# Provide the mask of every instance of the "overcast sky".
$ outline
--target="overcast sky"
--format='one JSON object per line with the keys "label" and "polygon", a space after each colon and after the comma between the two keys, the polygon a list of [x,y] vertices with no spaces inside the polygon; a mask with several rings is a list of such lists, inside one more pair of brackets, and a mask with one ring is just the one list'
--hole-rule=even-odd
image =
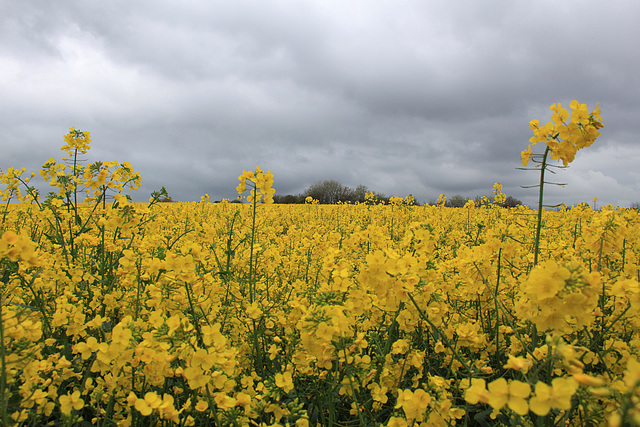
{"label": "overcast sky", "polygon": [[552,177],[568,186],[547,188],[545,202],[575,204],[598,197],[598,203],[625,206],[640,201],[640,146],[637,127],[640,115],[640,2],[587,0],[483,0],[255,0],[94,0],[62,1],[0,0],[0,169],[21,165],[35,172],[49,158],[61,159],[62,138],[71,126],[91,132],[93,142],[87,160],[129,160],[143,177],[143,188],[133,196],[136,201],[148,200],[150,193],[164,185],[175,200],[193,201],[208,192],[212,200],[236,197],[237,175],[258,165],[273,172],[277,194],[299,194],[315,182],[332,178],[352,188],[360,184],[388,196],[413,194],[421,203],[442,194],[470,197],[490,194],[494,181],[502,182],[505,193],[535,207],[537,190],[519,188],[537,182],[538,173],[515,170],[531,135],[529,120],[550,121],[549,104],[576,99],[592,110],[599,101],[605,126],[596,144],[579,152],[571,166]]}

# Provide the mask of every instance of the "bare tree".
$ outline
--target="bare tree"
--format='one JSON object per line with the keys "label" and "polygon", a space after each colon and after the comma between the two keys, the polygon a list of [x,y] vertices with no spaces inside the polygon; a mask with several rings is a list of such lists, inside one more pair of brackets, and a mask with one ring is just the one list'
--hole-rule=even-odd
{"label": "bare tree", "polygon": [[333,204],[342,201],[349,201],[352,191],[352,190],[335,180],[327,180],[313,184],[306,190],[305,195],[317,200],[323,204]]}

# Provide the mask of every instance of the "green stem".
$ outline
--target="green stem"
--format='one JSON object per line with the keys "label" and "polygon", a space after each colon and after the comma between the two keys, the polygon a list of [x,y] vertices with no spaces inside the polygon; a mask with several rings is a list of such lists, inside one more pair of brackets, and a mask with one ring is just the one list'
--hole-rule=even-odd
{"label": "green stem", "polygon": [[547,160],[550,149],[549,145],[547,145],[543,156],[541,168],[539,191],[538,211],[537,215],[537,219],[536,236],[534,244],[534,267],[538,262],[540,248],[539,247],[542,224],[543,198],[544,182],[545,184],[544,178],[547,164]]}
{"label": "green stem", "polygon": [[501,256],[502,248],[500,248],[498,255],[497,279],[494,298],[496,314],[496,325],[495,329],[496,339],[496,351],[495,356],[496,360],[499,354],[500,334],[499,330],[500,322],[500,312],[498,299],[499,291],[500,280],[501,268]]}
{"label": "green stem", "polygon": [[11,198],[12,197],[8,197],[7,200],[7,201],[3,214],[2,225],[4,225],[7,216],[9,211],[9,205]]}
{"label": "green stem", "polygon": [[[525,351],[532,357],[535,362],[537,359],[523,338],[518,331],[517,325],[510,319],[514,319],[514,316],[510,313],[506,307],[498,298],[498,293],[497,295],[498,288],[497,286],[495,291],[494,291],[487,280],[483,275],[477,264],[474,261],[474,265],[477,271],[483,282],[495,300],[496,304],[500,309],[504,320],[513,330],[516,337],[522,345]],[[537,333],[534,333],[533,339],[536,340]]]}
{"label": "green stem", "polygon": [[253,187],[255,192],[253,203],[251,234],[250,249],[249,272],[249,290],[250,302],[252,305],[255,299],[254,278],[254,270],[253,263],[254,251],[254,247],[256,228],[257,197],[257,188]]}
{"label": "green stem", "polygon": [[473,375],[474,371],[458,353],[454,347],[450,343],[445,334],[439,330],[439,329],[428,317],[419,306],[410,292],[408,295],[418,312],[420,316],[424,320],[430,325],[432,329],[431,334],[437,339],[441,340],[444,344],[447,347],[451,350],[452,354],[464,368],[468,372]]}
{"label": "green stem", "polygon": [[200,327],[200,323],[198,317],[197,319],[195,308],[192,299],[192,289],[189,283],[185,283],[185,286],[187,293],[188,300],[191,312],[192,320],[194,326],[196,331],[198,344],[201,348],[204,348],[204,344],[202,332]]}
{"label": "green stem", "polygon": [[51,337],[53,333],[53,328],[52,328],[47,315],[46,306],[45,302],[39,294],[35,291],[34,287],[35,281],[44,269],[45,268],[40,268],[33,276],[28,283],[21,275],[20,278],[22,284],[30,290],[34,298],[34,302],[40,311],[42,315],[42,319],[44,324],[45,334],[46,337]]}
{"label": "green stem", "polygon": [[[254,265],[254,251],[256,228],[257,200],[257,189],[254,184],[252,207],[252,219],[251,232],[250,249],[249,272],[249,296],[250,304],[253,304],[256,300],[255,280],[254,276],[255,272]],[[260,347],[258,325],[261,324],[254,319],[252,320],[253,332],[253,342],[255,354],[255,359],[254,368],[257,373],[262,376],[264,369],[263,353]]]}
{"label": "green stem", "polygon": [[[604,240],[604,232],[602,236],[600,239],[600,243],[598,259],[597,270],[599,273],[601,270],[602,256],[603,252]],[[604,288],[604,283],[603,286]]]}
{"label": "green stem", "polygon": [[76,179],[77,175],[77,151],[78,153],[77,147],[74,152],[73,171],[73,176],[74,200],[74,209],[75,217],[74,219],[77,225],[80,225],[81,222],[78,213],[77,190],[77,183],[75,179]]}

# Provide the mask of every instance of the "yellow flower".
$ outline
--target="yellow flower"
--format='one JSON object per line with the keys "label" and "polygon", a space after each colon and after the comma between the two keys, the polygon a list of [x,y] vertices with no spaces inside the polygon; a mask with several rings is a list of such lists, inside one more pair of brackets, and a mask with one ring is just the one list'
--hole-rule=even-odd
{"label": "yellow flower", "polygon": [[15,232],[11,230],[8,230],[2,234],[2,242],[6,244],[7,245],[16,245],[19,239],[19,237]]}
{"label": "yellow flower", "polygon": [[246,308],[246,312],[248,317],[254,320],[258,319],[262,316],[263,312],[260,308],[258,302],[254,302]]}
{"label": "yellow flower", "polygon": [[408,351],[410,347],[409,343],[405,340],[401,339],[394,342],[391,349],[391,354],[404,354]]}
{"label": "yellow flower", "polygon": [[207,402],[203,400],[200,400],[196,405],[195,409],[199,412],[204,412],[208,407],[209,406]]}
{"label": "yellow flower", "polygon": [[80,342],[74,346],[74,351],[80,353],[83,360],[87,360],[91,356],[93,352],[98,350],[98,343],[95,337],[88,337],[85,343]]}
{"label": "yellow flower", "polygon": [[294,387],[291,372],[286,372],[282,374],[278,372],[275,376],[275,380],[276,386],[282,389],[287,393],[291,391]]}
{"label": "yellow flower", "polygon": [[508,362],[503,367],[507,369],[510,369],[518,371],[522,371],[523,373],[527,373],[533,362],[523,357],[515,357],[512,355],[508,355]]}
{"label": "yellow flower", "polygon": [[484,403],[488,403],[489,399],[489,394],[486,388],[486,384],[484,379],[473,378],[471,381],[471,386],[465,392],[465,400],[472,405],[480,402]]}
{"label": "yellow flower", "polygon": [[590,119],[586,104],[579,104],[577,100],[573,100],[570,104],[570,108],[572,109],[571,122],[581,124],[588,123]]}
{"label": "yellow flower", "polygon": [[591,387],[601,387],[606,385],[606,381],[601,378],[593,377],[593,376],[581,373],[575,373],[572,377],[578,384]]}
{"label": "yellow flower", "polygon": [[556,124],[559,125],[564,123],[569,118],[569,114],[567,110],[563,108],[562,108],[560,103],[556,104],[558,105],[554,104],[549,108],[554,111],[554,112],[551,117],[552,121]]}
{"label": "yellow flower", "polygon": [[67,152],[69,156],[73,156],[75,151],[76,150],[84,155],[90,148],[90,144],[91,140],[89,132],[85,131],[76,130],[75,127],[71,127],[68,134],[64,136],[65,144],[61,146],[61,150]]}
{"label": "yellow flower", "polygon": [[538,382],[535,386],[535,395],[531,398],[529,403],[531,411],[540,416],[548,414],[551,408],[551,403],[552,389],[546,383]]}
{"label": "yellow flower", "polygon": [[265,174],[257,165],[255,172],[247,171],[249,172],[243,170],[243,174],[238,177],[240,182],[236,189],[239,194],[239,198],[242,198],[242,194],[246,189],[247,181],[252,182],[251,194],[247,198],[248,203],[256,203],[262,199],[262,202],[266,204],[273,203],[273,196],[276,190],[272,188],[273,182],[273,175],[269,169]]}
{"label": "yellow flower", "polygon": [[273,196],[276,190],[272,188],[273,182],[273,175],[269,169],[265,174],[258,165],[255,172],[255,177],[251,180],[254,184],[254,188],[251,195],[247,200],[250,202],[258,202],[262,197],[262,202],[266,204],[273,203]]}
{"label": "yellow flower", "polygon": [[527,150],[521,152],[521,158],[522,164],[525,168],[527,166],[533,155],[531,147],[531,145],[529,145],[527,149]]}
{"label": "yellow flower", "polygon": [[[554,104],[549,107],[553,112],[551,117],[552,121],[541,127],[537,120],[530,121],[530,127],[533,131],[534,136],[529,141],[530,143],[545,142],[550,150],[550,158],[560,160],[566,166],[573,161],[577,150],[591,145],[600,134],[597,130],[603,127],[598,106],[593,112],[588,113],[586,104],[580,104],[574,100],[569,104],[572,110],[571,120],[568,124],[569,112],[559,104]],[[522,152],[521,157],[524,166],[530,158],[529,152]]]}
{"label": "yellow flower", "polygon": [[382,386],[382,387],[378,384],[374,384],[372,389],[371,390],[371,395],[374,401],[378,402],[385,403],[389,400],[387,395],[388,389],[386,386]]}
{"label": "yellow flower", "polygon": [[552,409],[569,410],[571,407],[571,399],[578,388],[578,384],[572,378],[556,378],[552,380],[552,387],[539,381],[535,386],[535,393],[529,402],[531,411],[538,415],[543,416],[547,414]]}
{"label": "yellow flower", "polygon": [[134,405],[137,410],[144,416],[148,416],[152,413],[154,409],[157,409],[162,406],[164,402],[163,403],[163,399],[154,392],[146,392],[144,399],[137,398]]}
{"label": "yellow flower", "polygon": [[528,404],[526,400],[530,395],[531,389],[529,384],[514,380],[509,383],[503,378],[499,378],[488,385],[489,395],[488,404],[496,410],[499,410],[506,405],[516,413],[520,415],[525,415],[528,411]]}
{"label": "yellow flower", "polygon": [[240,195],[241,194],[246,190],[246,181],[253,178],[253,173],[254,172],[250,171],[243,170],[243,173],[237,178],[240,182],[236,189]]}
{"label": "yellow flower", "polygon": [[135,408],[144,416],[148,416],[152,413],[152,409],[147,402],[143,399],[137,399],[135,403]]}
{"label": "yellow flower", "polygon": [[192,389],[198,389],[204,386],[211,380],[211,376],[206,374],[201,368],[192,366],[185,368],[183,374]]}
{"label": "yellow flower", "polygon": [[251,396],[245,393],[241,392],[240,392],[235,396],[236,402],[236,406],[246,406],[251,404]]}
{"label": "yellow flower", "polygon": [[179,412],[175,409],[173,396],[168,394],[164,394],[161,402],[157,409],[159,416],[163,419],[170,420],[177,424],[179,421]]}
{"label": "yellow flower", "polygon": [[84,407],[84,402],[81,397],[80,391],[75,390],[72,394],[63,395],[59,397],[60,407],[62,413],[70,416],[72,409],[78,411]]}
{"label": "yellow flower", "polygon": [[236,399],[227,395],[228,394],[222,393],[217,393],[214,398],[216,404],[220,409],[225,410],[233,408],[236,404]]}
{"label": "yellow flower", "polygon": [[263,195],[263,194],[259,192],[254,188],[250,190],[250,196],[247,197],[247,202],[252,203],[256,202],[255,203],[259,202]]}
{"label": "yellow flower", "polygon": [[419,389],[414,392],[410,390],[399,390],[398,393],[397,403],[395,407],[398,408],[402,407],[405,413],[407,419],[414,419],[418,422],[422,422],[426,411],[432,398],[424,389]]}

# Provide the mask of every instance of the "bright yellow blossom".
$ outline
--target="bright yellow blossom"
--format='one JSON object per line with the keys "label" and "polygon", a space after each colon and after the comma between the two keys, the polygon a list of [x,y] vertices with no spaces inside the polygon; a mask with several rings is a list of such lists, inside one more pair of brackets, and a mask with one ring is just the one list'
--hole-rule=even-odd
{"label": "bright yellow blossom", "polygon": [[543,416],[549,413],[551,409],[569,410],[571,407],[571,398],[578,388],[577,383],[570,378],[556,378],[552,380],[552,387],[542,382],[538,382],[535,386],[535,393],[530,400],[530,407],[531,411],[538,415]]}
{"label": "bright yellow blossom", "polygon": [[531,391],[529,384],[515,380],[508,382],[505,378],[500,378],[488,384],[489,398],[487,403],[496,410],[499,410],[506,405],[516,413],[520,415],[525,415],[529,409],[527,401]]}
{"label": "bright yellow blossom", "polygon": [[406,389],[404,390],[399,390],[398,393],[396,408],[402,408],[407,418],[416,420],[418,422],[422,422],[424,419],[425,413],[428,406],[432,399],[431,395],[421,388],[414,391]]}
{"label": "bright yellow blossom", "polygon": [[70,415],[72,410],[80,411],[84,406],[84,402],[81,396],[80,391],[77,390],[70,394],[63,395],[59,397],[60,407],[61,412],[66,415]]}
{"label": "bright yellow blossom", "polygon": [[277,373],[275,376],[275,380],[276,386],[284,390],[285,394],[293,390],[294,386],[291,372],[287,372],[281,373]]}
{"label": "bright yellow blossom", "polygon": [[486,383],[484,379],[473,378],[471,381],[471,386],[465,392],[465,399],[468,403],[473,404],[477,404],[478,402],[487,403],[489,402],[489,393],[486,388]]}

